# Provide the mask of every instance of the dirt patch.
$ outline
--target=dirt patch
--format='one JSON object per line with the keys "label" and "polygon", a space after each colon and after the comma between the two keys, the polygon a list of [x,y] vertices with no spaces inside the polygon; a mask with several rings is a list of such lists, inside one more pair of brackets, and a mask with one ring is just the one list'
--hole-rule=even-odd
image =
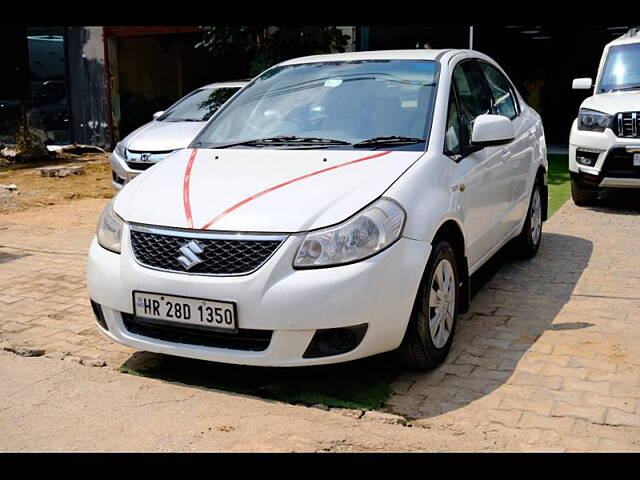
{"label": "dirt patch", "polygon": [[[108,153],[88,153],[83,155],[59,154],[53,161],[13,165],[0,167],[0,185],[9,185],[13,184],[18,188],[12,191],[0,187],[0,213],[11,213],[26,210],[32,208],[39,208],[73,202],[85,198],[112,198],[116,192],[111,186],[111,172]],[[50,177],[42,177],[40,171],[41,167],[66,166],[84,166],[84,175],[70,175],[64,178]]]}

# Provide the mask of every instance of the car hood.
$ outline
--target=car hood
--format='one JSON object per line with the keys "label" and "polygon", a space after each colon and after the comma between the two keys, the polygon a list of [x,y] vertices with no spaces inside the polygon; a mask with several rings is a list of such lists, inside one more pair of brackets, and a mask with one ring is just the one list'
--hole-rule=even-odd
{"label": "car hood", "polygon": [[609,114],[614,114],[619,112],[640,111],[640,91],[636,90],[637,91],[617,92],[598,94],[585,99],[580,107],[599,111]]}
{"label": "car hood", "polygon": [[128,149],[136,151],[165,151],[186,148],[206,123],[207,122],[183,122],[153,121],[139,128],[127,136],[122,142],[123,146]]}
{"label": "car hood", "polygon": [[291,233],[319,228],[341,222],[383,194],[394,181],[421,156],[423,152],[340,150],[226,149],[226,150],[185,149],[176,152],[129,182],[116,197],[113,208],[126,221],[144,224],[173,227],[230,231]]}

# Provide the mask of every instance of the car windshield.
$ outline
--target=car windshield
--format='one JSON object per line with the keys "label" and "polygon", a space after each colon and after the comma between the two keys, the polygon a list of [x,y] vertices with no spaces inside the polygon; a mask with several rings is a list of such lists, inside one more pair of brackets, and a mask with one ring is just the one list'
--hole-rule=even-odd
{"label": "car windshield", "polygon": [[166,111],[162,116],[157,119],[160,121],[206,121],[235,93],[239,90],[239,87],[221,87],[217,88],[205,88],[197,90],[184,97]]}
{"label": "car windshield", "polygon": [[437,65],[435,61],[413,60],[357,60],[298,64],[273,67],[262,74],[219,112],[194,141],[192,145],[208,148],[239,146],[255,148],[266,145],[305,148],[323,146],[327,148],[377,148],[382,145],[396,149],[423,150],[428,137],[437,80]]}
{"label": "car windshield", "polygon": [[598,91],[600,93],[621,90],[629,90],[640,89],[640,43],[610,47],[602,74]]}

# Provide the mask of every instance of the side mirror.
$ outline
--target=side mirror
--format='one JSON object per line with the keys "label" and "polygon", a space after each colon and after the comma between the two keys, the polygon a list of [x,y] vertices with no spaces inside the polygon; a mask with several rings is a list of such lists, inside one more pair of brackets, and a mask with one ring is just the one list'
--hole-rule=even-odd
{"label": "side mirror", "polygon": [[480,115],[475,119],[472,132],[472,144],[481,147],[488,146],[507,144],[515,138],[515,134],[511,120],[501,115],[492,115],[487,114]]}
{"label": "side mirror", "polygon": [[164,114],[164,111],[158,111],[153,114],[153,120],[157,120],[160,116]]}
{"label": "side mirror", "polygon": [[578,78],[573,80],[572,84],[572,88],[575,89],[591,89],[593,85],[592,79],[590,78]]}

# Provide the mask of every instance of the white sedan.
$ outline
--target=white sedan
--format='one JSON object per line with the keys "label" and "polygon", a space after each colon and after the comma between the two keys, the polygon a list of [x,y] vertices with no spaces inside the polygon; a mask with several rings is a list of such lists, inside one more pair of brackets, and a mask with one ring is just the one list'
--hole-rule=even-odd
{"label": "white sedan", "polygon": [[429,369],[445,359],[452,344],[458,314],[469,308],[469,276],[510,240],[520,258],[536,255],[547,210],[547,169],[545,140],[540,116],[527,106],[502,69],[488,56],[470,50],[409,50],[357,52],[306,57],[286,61],[265,71],[223,106],[211,119],[187,149],[181,150],[127,184],[103,212],[88,257],[88,290],[100,330],[112,340],[143,350],[220,362],[251,365],[294,366],[342,362],[397,349],[408,365]]}

